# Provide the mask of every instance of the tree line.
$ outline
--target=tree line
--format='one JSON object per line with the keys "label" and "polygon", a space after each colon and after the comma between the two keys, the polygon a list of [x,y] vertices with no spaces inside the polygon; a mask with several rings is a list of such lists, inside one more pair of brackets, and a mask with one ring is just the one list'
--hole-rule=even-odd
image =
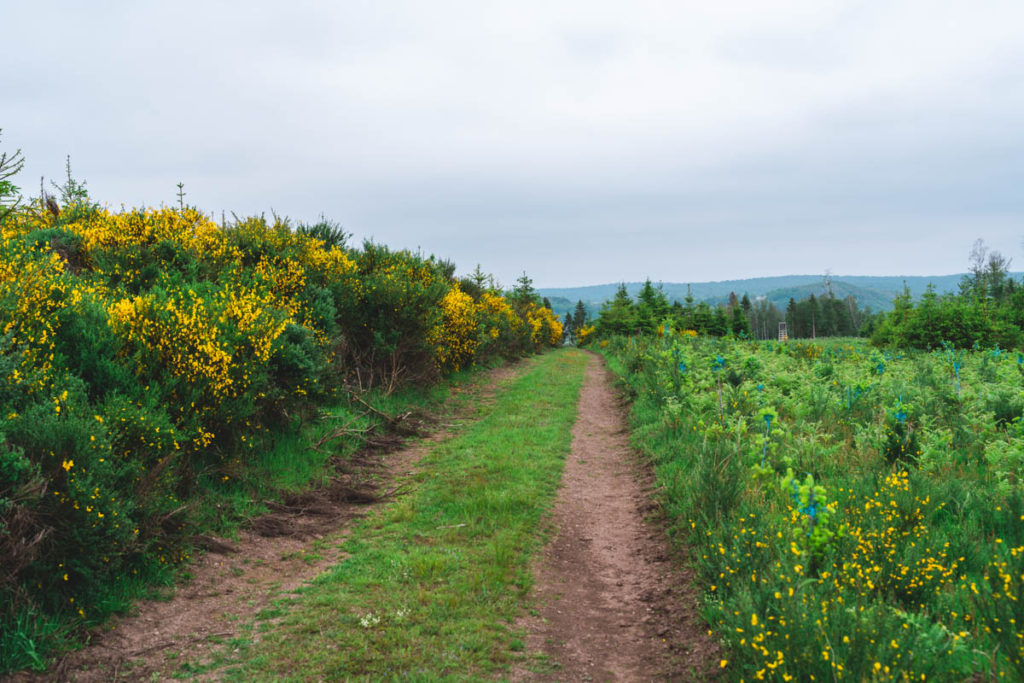
{"label": "tree line", "polygon": [[[1010,273],[1011,260],[997,251],[991,250],[979,239],[973,245],[969,258],[969,271],[960,281],[958,291],[939,295],[932,286],[915,302],[907,286],[893,301],[893,311],[874,313],[867,307],[861,309],[853,296],[835,297],[828,275],[823,281],[824,291],[820,296],[812,294],[800,300],[791,297],[783,312],[764,296],[752,301],[746,293],[741,298],[732,292],[723,305],[696,301],[689,291],[683,301],[669,301],[661,287],[647,280],[634,299],[622,283],[613,297],[603,303],[594,326],[598,337],[656,333],[664,325],[712,336],[732,336],[762,339],[778,339],[780,323],[785,322],[789,338],[812,338],[842,336],[868,336],[874,345],[934,349],[949,345],[958,348],[986,347],[1019,348],[1024,345],[1024,283],[1013,278]],[[576,309],[586,324],[586,312],[581,301]]]}
{"label": "tree line", "polygon": [[603,336],[655,333],[661,325],[667,324],[674,328],[717,337],[729,335],[748,338],[773,339],[778,337],[780,322],[787,322],[788,336],[804,338],[859,335],[872,316],[870,309],[860,309],[854,297],[836,298],[826,278],[826,295],[819,297],[813,295],[798,301],[791,298],[784,312],[763,296],[752,301],[745,292],[741,298],[731,292],[725,304],[713,305],[705,301],[697,302],[689,291],[683,301],[669,301],[661,288],[647,279],[634,299],[630,296],[624,283],[620,285],[613,298],[602,304],[599,317],[595,323],[597,334]]}

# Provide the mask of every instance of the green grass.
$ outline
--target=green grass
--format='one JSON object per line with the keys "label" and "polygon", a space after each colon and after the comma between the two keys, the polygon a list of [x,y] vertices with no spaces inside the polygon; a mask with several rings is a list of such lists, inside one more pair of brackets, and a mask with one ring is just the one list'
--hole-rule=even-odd
{"label": "green grass", "polygon": [[519,377],[500,388],[493,404],[480,406],[480,419],[423,457],[408,494],[391,502],[358,526],[343,548],[348,558],[301,593],[282,620],[266,627],[258,646],[221,673],[242,680],[322,680],[411,678],[435,680],[481,677],[502,672],[524,647],[513,625],[531,583],[529,559],[542,540],[542,517],[552,504],[568,450],[586,358],[581,351],[553,352],[527,361]]}
{"label": "green grass", "polygon": [[174,584],[176,573],[172,568],[152,562],[141,565],[135,573],[122,576],[110,582],[102,598],[96,601],[88,619],[77,620],[70,614],[55,614],[29,606],[15,612],[9,622],[3,623],[0,629],[0,681],[5,673],[21,670],[43,671],[53,664],[55,657],[65,651],[80,647],[82,629],[102,624],[110,614],[127,612],[139,599],[160,599],[166,596],[168,588]]}

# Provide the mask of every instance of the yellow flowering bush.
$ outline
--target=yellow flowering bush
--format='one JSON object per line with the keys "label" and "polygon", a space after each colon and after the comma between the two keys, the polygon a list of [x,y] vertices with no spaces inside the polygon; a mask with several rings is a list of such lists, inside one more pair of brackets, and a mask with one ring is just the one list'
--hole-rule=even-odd
{"label": "yellow flowering bush", "polygon": [[480,342],[477,336],[477,322],[476,309],[472,297],[462,291],[457,285],[453,285],[441,300],[441,321],[431,329],[428,335],[428,341],[434,348],[437,364],[441,370],[457,370],[471,363]]}
{"label": "yellow flowering bush", "polygon": [[525,347],[522,340],[526,327],[524,322],[503,296],[494,291],[482,291],[475,303],[475,314],[478,321],[477,337],[481,340],[476,355],[486,359],[502,355],[515,355],[524,351]]}
{"label": "yellow flowering bush", "polygon": [[11,353],[21,358],[11,366],[4,381],[17,385],[22,385],[30,374],[48,376],[52,367],[56,333],[56,318],[59,311],[66,306],[65,295],[67,286],[62,276],[64,272],[63,262],[57,254],[22,243],[4,241],[0,263],[0,336]]}
{"label": "yellow flowering bush", "polygon": [[535,304],[531,304],[526,307],[525,318],[530,331],[530,341],[534,348],[538,350],[545,347],[557,345],[562,337],[562,324],[549,308]]}
{"label": "yellow flowering bush", "polygon": [[586,343],[589,338],[593,335],[596,330],[596,327],[592,325],[583,325],[577,333],[577,343],[582,346]]}
{"label": "yellow flowering bush", "polygon": [[146,376],[146,368],[154,365],[192,385],[205,386],[214,401],[240,395],[248,389],[253,379],[251,372],[239,359],[264,364],[270,360],[275,341],[291,320],[244,288],[240,290],[226,289],[204,298],[192,290],[159,293],[116,300],[108,307],[109,325],[125,342],[138,349],[136,356],[140,373]]}
{"label": "yellow flowering bush", "polygon": [[111,326],[124,340],[153,358],[140,358],[138,362],[140,374],[144,374],[153,364],[165,368],[172,375],[190,383],[200,383],[207,387],[212,400],[223,399],[232,393],[231,354],[218,337],[218,330],[204,300],[191,292],[187,295],[158,300],[155,296],[137,297],[115,301],[108,310]]}

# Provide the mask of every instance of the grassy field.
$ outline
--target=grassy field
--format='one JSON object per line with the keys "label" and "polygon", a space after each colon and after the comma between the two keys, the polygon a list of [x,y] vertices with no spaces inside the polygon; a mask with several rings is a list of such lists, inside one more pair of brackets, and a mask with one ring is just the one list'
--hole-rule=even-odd
{"label": "grassy field", "polygon": [[[543,538],[542,516],[552,503],[569,446],[586,357],[581,351],[552,352],[525,362],[525,370],[514,380],[500,386],[494,401],[477,406],[480,418],[455,437],[434,447],[421,461],[408,493],[393,500],[359,525],[343,546],[347,559],[306,589],[294,600],[283,600],[255,626],[252,638],[231,643],[234,653],[221,659],[218,675],[237,680],[339,680],[349,678],[387,679],[404,677],[459,680],[496,675],[505,670],[523,646],[512,625],[531,583],[529,560]],[[197,672],[186,667],[180,672],[183,677]]]}
{"label": "grassy field", "polygon": [[688,546],[704,590],[703,615],[726,649],[721,667],[731,680],[964,680],[972,677],[1024,679],[1024,600],[1024,428],[1024,356],[999,349],[893,353],[850,340],[780,344],[670,335],[606,341],[603,351],[633,398],[633,439],[654,465],[664,507],[673,521],[675,538]]}

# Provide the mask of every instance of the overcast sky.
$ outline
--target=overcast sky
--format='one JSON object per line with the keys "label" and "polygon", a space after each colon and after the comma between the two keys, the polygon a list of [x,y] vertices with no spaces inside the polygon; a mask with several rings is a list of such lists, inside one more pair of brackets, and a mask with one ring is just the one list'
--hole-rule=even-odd
{"label": "overcast sky", "polygon": [[661,2],[523,1],[151,2],[3,0],[0,82],[0,150],[21,148],[28,162],[18,184],[36,196],[40,175],[60,180],[66,154],[96,200],[117,207],[176,203],[176,183],[184,181],[187,200],[210,214],[277,212],[302,221],[327,215],[356,236],[453,259],[464,274],[478,264],[508,286],[525,270],[541,288],[645,279],[684,282],[802,273],[889,275],[962,273],[976,237],[1024,267],[1024,4],[1017,0]]}

